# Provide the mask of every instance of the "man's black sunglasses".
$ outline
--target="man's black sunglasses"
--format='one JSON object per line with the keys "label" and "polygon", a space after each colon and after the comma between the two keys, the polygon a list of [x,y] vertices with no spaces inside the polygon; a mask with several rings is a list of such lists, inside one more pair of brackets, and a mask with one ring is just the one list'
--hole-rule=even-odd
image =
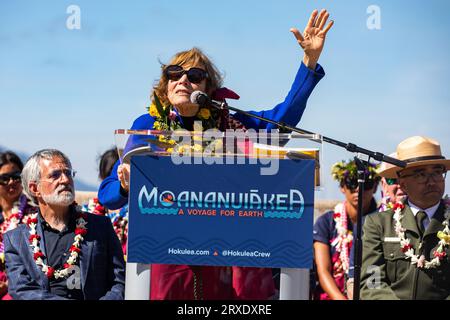
{"label": "man's black sunglasses", "polygon": [[7,173],[0,175],[0,185],[7,185],[11,179],[14,181],[20,181],[21,179],[21,174],[19,171],[15,171],[17,172]]}
{"label": "man's black sunglasses", "polygon": [[175,81],[179,80],[184,74],[187,74],[187,77],[190,82],[196,84],[200,83],[202,81],[208,77],[208,73],[204,70],[200,68],[193,67],[188,70],[184,70],[181,66],[177,65],[169,65],[164,69],[164,73],[169,80]]}
{"label": "man's black sunglasses", "polygon": [[390,185],[398,184],[398,180],[394,178],[385,178],[387,184]]}

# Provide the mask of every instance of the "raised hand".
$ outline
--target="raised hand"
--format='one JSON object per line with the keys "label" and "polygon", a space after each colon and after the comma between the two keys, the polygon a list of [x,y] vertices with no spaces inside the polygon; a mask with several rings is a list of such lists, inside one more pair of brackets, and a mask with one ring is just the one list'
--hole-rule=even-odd
{"label": "raised hand", "polygon": [[324,29],[324,27],[329,17],[329,14],[324,8],[319,14],[317,9],[313,11],[302,35],[297,28],[291,28],[290,30],[294,35],[296,37],[297,41],[304,51],[304,56],[303,61],[308,68],[315,69],[317,63],[323,49],[326,36],[327,33],[331,28],[334,22],[332,19]]}

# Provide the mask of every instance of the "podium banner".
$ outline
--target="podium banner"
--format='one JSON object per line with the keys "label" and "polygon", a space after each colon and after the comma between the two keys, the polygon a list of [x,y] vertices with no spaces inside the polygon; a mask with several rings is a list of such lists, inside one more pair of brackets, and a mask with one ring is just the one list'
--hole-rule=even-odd
{"label": "podium banner", "polygon": [[129,207],[129,224],[127,261],[137,263],[177,264],[192,265],[272,267],[289,268],[312,268],[312,233],[314,198],[314,160],[302,160],[278,159],[279,167],[276,175],[261,175],[261,164],[250,163],[238,164],[173,164],[171,157],[160,157],[148,155],[131,156],[131,169]]}

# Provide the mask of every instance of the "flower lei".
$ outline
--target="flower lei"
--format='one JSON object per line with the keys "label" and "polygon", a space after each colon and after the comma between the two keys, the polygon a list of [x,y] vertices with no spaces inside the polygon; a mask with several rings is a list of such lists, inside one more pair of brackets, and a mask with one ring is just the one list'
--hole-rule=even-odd
{"label": "flower lei", "polygon": [[[163,131],[174,131],[178,129],[184,129],[179,120],[177,113],[174,111],[173,106],[166,106],[161,103],[157,95],[153,94],[154,101],[148,109],[149,114],[155,119],[153,126],[153,129]],[[218,110],[211,110],[207,108],[200,108],[196,116],[196,121],[194,123],[194,131],[205,131],[209,129],[216,129],[218,125],[217,119],[219,118]],[[176,146],[176,142],[161,135],[158,138],[160,142],[166,143],[169,145],[168,152],[176,151],[181,153],[190,151],[195,152],[200,152],[204,149],[201,143],[195,143],[191,146],[182,145]],[[198,121],[201,121],[201,125],[198,125]],[[197,137],[194,135],[194,142]],[[197,140],[202,140],[199,136]]]}
{"label": "flower lei", "polygon": [[[395,231],[400,240],[401,251],[405,253],[406,257],[411,259],[411,264],[416,264],[418,268],[422,268],[429,269],[438,267],[442,263],[440,263],[446,255],[445,248],[450,245],[450,231],[449,227],[450,213],[450,202],[448,196],[445,196],[444,202],[446,210],[444,214],[445,219],[443,222],[444,230],[437,233],[437,237],[440,239],[438,247],[433,254],[434,258],[430,261],[426,260],[424,255],[416,255],[409,239],[405,237],[405,233],[406,229],[402,227],[401,222],[403,216],[402,212],[405,207],[403,203],[396,203],[393,208],[394,212],[393,217],[395,221]],[[422,241],[419,246],[419,249],[422,245]]]}
{"label": "flower lei", "polygon": [[0,270],[2,270],[5,262],[4,247],[2,234],[6,232],[15,229],[20,223],[20,221],[22,217],[22,213],[19,208],[18,206],[18,202],[16,202],[13,207],[11,211],[12,212],[8,219],[4,221],[2,226],[0,228]]}
{"label": "flower lei", "polygon": [[[15,229],[21,222],[24,216],[36,210],[28,202],[28,201],[24,195],[21,195],[18,200],[14,202],[13,207],[11,210],[11,214],[7,220],[3,221],[1,233]],[[1,211],[0,214],[1,216]]]}
{"label": "flower lei", "polygon": [[392,211],[395,203],[391,201],[390,202],[390,197],[386,196],[381,199],[381,203],[378,211],[381,212],[383,212],[392,209]]}
{"label": "flower lei", "polygon": [[[179,121],[177,114],[174,110],[173,106],[166,106],[162,104],[156,94],[153,94],[154,101],[148,109],[149,115],[155,118],[153,128],[156,130],[170,130],[183,129],[182,125]],[[196,115],[197,120],[202,122],[202,126],[203,130],[209,130],[207,129],[217,128],[217,124],[218,112],[215,110],[211,110],[208,108],[200,108]]]}
{"label": "flower lei", "polygon": [[352,231],[348,229],[348,218],[345,207],[345,202],[339,203],[335,206],[334,211],[333,218],[336,224],[336,229],[338,234],[336,238],[332,240],[331,245],[335,247],[336,252],[339,253],[339,260],[335,264],[340,262],[345,273],[348,274],[349,268],[349,251],[352,245],[353,238]]}
{"label": "flower lei", "polygon": [[15,229],[19,225],[21,217],[21,213],[17,207],[14,207],[11,212],[13,212],[12,213],[9,218],[9,225],[6,231],[12,230]]}
{"label": "flower lei", "polygon": [[[3,234],[6,232],[15,229],[21,223],[25,221],[25,217],[30,214],[36,211],[36,208],[32,206],[24,195],[21,195],[18,200],[14,203],[11,211],[11,215],[0,224],[0,270],[4,269],[5,257],[4,253]],[[2,215],[2,212],[0,212],[0,215]]]}
{"label": "flower lei", "polygon": [[106,213],[107,212],[105,207],[100,204],[97,197],[96,197],[89,199],[88,203],[83,205],[82,207],[84,211],[94,214],[102,216],[104,216]]}
{"label": "flower lei", "polygon": [[55,279],[64,278],[68,276],[72,266],[77,264],[79,255],[81,252],[80,246],[87,232],[86,224],[87,214],[79,211],[76,222],[75,234],[74,241],[69,250],[70,256],[64,265],[62,269],[55,270],[54,268],[45,264],[43,260],[44,256],[39,246],[40,237],[37,233],[36,229],[38,220],[38,213],[31,215],[26,222],[30,229],[30,234],[29,241],[34,253],[33,257],[37,266],[45,273],[48,279],[55,278]]}

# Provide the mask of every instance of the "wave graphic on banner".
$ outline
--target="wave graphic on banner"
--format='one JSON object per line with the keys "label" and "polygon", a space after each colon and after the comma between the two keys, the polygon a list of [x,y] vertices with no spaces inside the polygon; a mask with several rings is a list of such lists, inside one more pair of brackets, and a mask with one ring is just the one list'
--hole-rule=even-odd
{"label": "wave graphic on banner", "polygon": [[170,215],[177,215],[178,213],[178,209],[174,208],[173,209],[169,208],[162,208],[155,207],[151,208],[140,208],[142,214],[151,214]]}
{"label": "wave graphic on banner", "polygon": [[299,212],[287,212],[269,211],[265,211],[264,214],[264,218],[282,218],[299,219],[302,217],[303,213],[303,206]]}

